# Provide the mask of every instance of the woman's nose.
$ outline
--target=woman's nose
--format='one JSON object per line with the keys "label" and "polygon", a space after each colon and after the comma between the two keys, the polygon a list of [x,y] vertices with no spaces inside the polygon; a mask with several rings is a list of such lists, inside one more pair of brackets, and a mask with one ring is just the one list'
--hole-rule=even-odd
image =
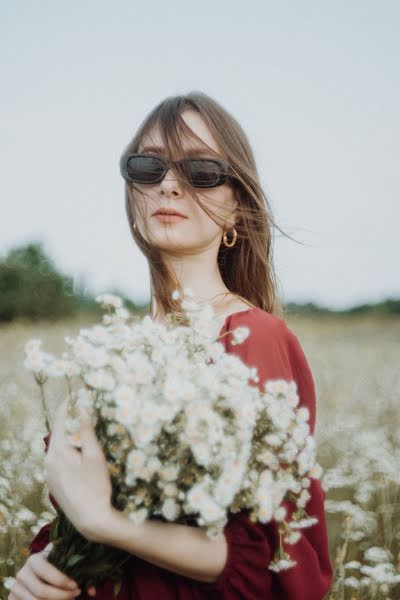
{"label": "woman's nose", "polygon": [[173,169],[168,169],[168,170],[165,174],[164,178],[161,180],[160,184],[161,188],[163,188],[170,191],[175,191],[179,193],[181,192],[181,188],[176,174]]}

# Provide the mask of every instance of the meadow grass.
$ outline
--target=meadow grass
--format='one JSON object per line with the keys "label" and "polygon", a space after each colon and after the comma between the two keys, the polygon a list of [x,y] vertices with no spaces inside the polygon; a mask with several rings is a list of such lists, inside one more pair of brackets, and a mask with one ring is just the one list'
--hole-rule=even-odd
{"label": "meadow grass", "polygon": [[[400,396],[399,359],[400,319],[386,316],[332,317],[296,317],[292,315],[284,319],[298,337],[308,359],[314,378],[317,396],[317,422],[316,427],[317,459],[324,471],[322,481],[326,494],[325,504],[331,557],[335,570],[334,583],[326,598],[330,600],[367,599],[371,598],[393,600],[400,597],[400,436],[399,400]],[[20,321],[0,327],[0,600],[7,599],[15,574],[23,566],[28,554],[28,545],[41,526],[52,519],[55,512],[49,500],[43,469],[45,423],[39,390],[31,373],[23,367],[24,343],[33,337],[43,339],[43,350],[60,355],[65,349],[64,336],[77,334],[80,329],[96,323],[86,316],[58,322],[40,321],[36,323]],[[66,392],[64,383],[52,381],[46,391],[48,411],[51,416]]]}

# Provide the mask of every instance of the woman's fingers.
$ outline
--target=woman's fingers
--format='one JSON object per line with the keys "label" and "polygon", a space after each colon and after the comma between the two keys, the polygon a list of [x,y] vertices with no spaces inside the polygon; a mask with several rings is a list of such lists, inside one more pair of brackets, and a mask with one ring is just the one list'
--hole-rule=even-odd
{"label": "woman's fingers", "polygon": [[78,588],[76,582],[71,579],[53,565],[47,561],[47,553],[42,552],[32,556],[28,560],[26,564],[32,570],[36,577],[43,579],[46,582],[61,589],[62,590],[75,592]]}
{"label": "woman's fingers", "polygon": [[[14,583],[9,593],[8,600],[72,600],[78,597],[82,593],[75,581],[74,581],[53,565],[47,561],[47,557],[53,544],[49,544],[45,549],[30,556],[23,567],[17,572]],[[96,595],[96,589],[94,585],[90,585],[86,591],[88,595],[94,598]]]}
{"label": "woman's fingers", "polygon": [[9,600],[36,600],[40,599],[53,600],[71,600],[77,597],[81,592],[75,584],[73,590],[71,587],[71,580],[47,561],[47,552],[40,552],[29,557],[24,566],[17,572],[14,583],[10,591],[10,595]]}
{"label": "woman's fingers", "polygon": [[41,580],[38,576],[28,565],[26,569],[19,571],[18,582],[24,589],[13,590],[13,592],[23,600],[29,600],[41,598],[41,599],[56,600],[71,600],[79,595],[80,591],[78,589],[74,590],[57,587],[47,580]]}
{"label": "woman's fingers", "polygon": [[95,596],[96,594],[96,590],[95,586],[91,585],[93,586],[91,586],[87,589],[87,593],[91,596]]}
{"label": "woman's fingers", "polygon": [[27,589],[25,587],[17,578],[12,587],[12,592],[10,592],[10,597],[12,593],[12,596],[18,600],[36,600],[35,596]]}

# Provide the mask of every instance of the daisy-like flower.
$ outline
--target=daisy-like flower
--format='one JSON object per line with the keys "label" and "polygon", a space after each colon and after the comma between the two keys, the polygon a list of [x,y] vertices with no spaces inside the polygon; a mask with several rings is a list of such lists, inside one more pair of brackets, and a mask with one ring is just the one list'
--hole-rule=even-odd
{"label": "daisy-like flower", "polygon": [[104,307],[122,308],[122,301],[120,297],[116,295],[109,293],[105,293],[100,295],[99,295],[94,299],[99,303]]}
{"label": "daisy-like flower", "polygon": [[233,330],[232,329],[232,334],[233,338],[232,341],[232,345],[242,344],[241,343],[248,337],[250,333],[250,329],[248,327],[242,326],[243,327],[238,327]]}
{"label": "daisy-like flower", "polygon": [[167,498],[164,502],[162,506],[162,513],[165,518],[170,521],[174,521],[177,517],[178,516],[180,511],[179,507],[175,501],[171,498]]}
{"label": "daisy-like flower", "polygon": [[271,562],[269,566],[269,569],[273,571],[278,572],[285,570],[287,570],[295,566],[296,562],[291,560],[290,558],[283,558],[276,562]]}
{"label": "daisy-like flower", "polygon": [[318,519],[314,517],[308,517],[310,518],[306,518],[299,520],[290,522],[289,525],[291,528],[296,529],[307,528],[318,522]]}

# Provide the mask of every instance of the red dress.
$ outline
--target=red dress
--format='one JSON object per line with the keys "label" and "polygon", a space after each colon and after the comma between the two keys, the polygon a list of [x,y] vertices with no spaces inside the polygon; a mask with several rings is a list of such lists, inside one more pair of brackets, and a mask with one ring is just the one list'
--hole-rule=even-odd
{"label": "red dress", "polygon": [[[309,490],[311,497],[306,506],[307,515],[318,517],[318,523],[301,530],[301,537],[295,545],[284,544],[284,548],[297,563],[296,567],[278,572],[271,571],[267,568],[279,543],[277,524],[273,521],[267,524],[253,523],[246,514],[242,512],[231,515],[225,527],[228,552],[227,561],[216,582],[206,583],[188,578],[162,568],[133,555],[126,565],[126,573],[117,600],[218,600],[322,600],[331,587],[333,576],[332,564],[330,560],[324,506],[325,493],[319,480],[312,478]],[[240,326],[249,326],[250,334],[245,341],[233,346],[230,333],[221,339],[227,351],[240,356],[248,366],[257,366],[260,380],[258,384],[260,388],[267,379],[281,378],[296,381],[301,405],[310,409],[310,433],[314,434],[316,414],[316,403],[314,381],[304,353],[296,336],[287,326],[284,320],[259,308],[252,308],[228,315],[219,334]],[[45,524],[30,543],[31,554],[41,551],[49,542],[48,532],[49,524]],[[96,600],[109,600],[113,598],[113,582],[107,581],[97,587]],[[289,519],[294,506],[285,502]],[[49,437],[48,433],[44,438],[47,452]],[[82,597],[86,600],[90,598],[84,591]],[[56,500],[50,495],[51,502],[56,506]]]}

